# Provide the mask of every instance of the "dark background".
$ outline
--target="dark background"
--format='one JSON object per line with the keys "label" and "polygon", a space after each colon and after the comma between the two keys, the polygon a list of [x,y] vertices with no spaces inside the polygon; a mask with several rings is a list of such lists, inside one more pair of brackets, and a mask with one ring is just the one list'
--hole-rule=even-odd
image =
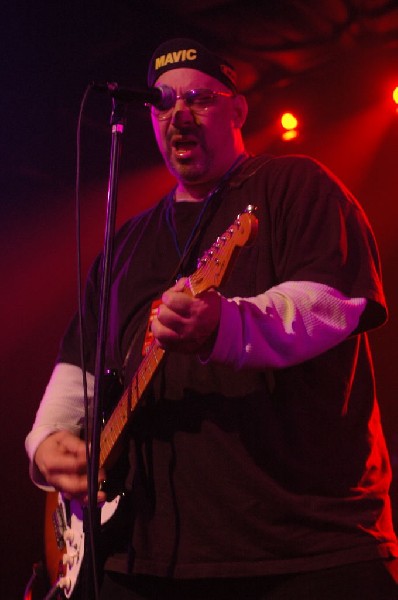
{"label": "dark background", "polygon": [[[249,101],[250,117],[245,129],[248,149],[254,152],[307,153],[327,164],[357,196],[367,211],[379,242],[390,313],[389,325],[371,334],[382,414],[395,475],[392,493],[395,521],[397,516],[398,429],[396,339],[398,332],[397,254],[398,118],[392,100],[392,89],[398,85],[398,3],[384,0],[242,1],[204,0],[196,2],[167,1],[60,2],[17,0],[2,7],[0,24],[1,72],[1,237],[2,309],[1,380],[2,531],[0,553],[0,599],[21,599],[34,562],[43,559],[42,542],[44,496],[29,480],[24,441],[53,365],[59,339],[76,304],[74,209],[75,145],[77,117],[83,92],[90,81],[117,81],[122,85],[145,86],[146,64],[154,48],[168,37],[189,36],[198,38],[228,56],[238,69],[241,87]],[[108,98],[90,95],[85,111],[82,139],[83,252],[85,269],[102,244],[108,172],[110,104]],[[124,143],[119,196],[118,224],[136,212],[154,203],[172,184],[155,148],[146,108],[130,107]],[[299,137],[290,143],[281,142],[278,118],[284,110],[292,110],[300,117]]]}

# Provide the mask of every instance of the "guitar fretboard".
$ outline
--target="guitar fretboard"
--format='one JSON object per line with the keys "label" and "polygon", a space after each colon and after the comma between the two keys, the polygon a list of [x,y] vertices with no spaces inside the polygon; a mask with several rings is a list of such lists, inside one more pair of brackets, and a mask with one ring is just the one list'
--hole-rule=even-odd
{"label": "guitar fretboard", "polygon": [[146,389],[161,361],[165,352],[155,341],[153,341],[132,380],[124,392],[112,414],[102,430],[100,444],[100,467],[105,466],[131,415],[136,408],[139,401]]}

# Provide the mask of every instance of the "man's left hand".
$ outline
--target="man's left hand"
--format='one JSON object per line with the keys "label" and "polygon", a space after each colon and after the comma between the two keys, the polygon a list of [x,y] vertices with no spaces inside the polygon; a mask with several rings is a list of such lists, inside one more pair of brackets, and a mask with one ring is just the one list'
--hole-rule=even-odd
{"label": "man's left hand", "polygon": [[159,307],[158,312],[151,325],[152,332],[161,347],[167,350],[180,352],[209,354],[214,343],[220,319],[221,301],[219,294],[213,290],[206,291],[194,297],[187,292],[186,278],[181,278],[174,286],[165,291],[162,297],[162,303]]}

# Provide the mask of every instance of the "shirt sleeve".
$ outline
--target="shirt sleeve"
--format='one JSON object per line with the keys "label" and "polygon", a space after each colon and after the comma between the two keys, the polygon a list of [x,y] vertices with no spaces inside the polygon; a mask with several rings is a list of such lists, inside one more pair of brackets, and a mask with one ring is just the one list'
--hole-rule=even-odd
{"label": "shirt sleeve", "polygon": [[[260,246],[268,242],[274,275],[274,280],[251,294],[226,294],[226,296],[253,296],[285,282],[315,282],[338,290],[345,298],[364,298],[368,301],[360,325],[363,331],[383,325],[387,317],[387,308],[383,290],[380,258],[374,234],[365,212],[351,192],[323,165],[307,158],[290,156],[275,161],[268,177],[263,180],[266,187],[267,204],[259,215],[261,236],[257,242]],[[269,223],[269,228],[261,228],[261,222]]]}
{"label": "shirt sleeve", "polygon": [[[34,483],[44,489],[52,489],[45,485],[45,481],[35,464],[34,457],[38,446],[49,434],[66,429],[78,436],[83,426],[84,418],[83,385],[83,377],[82,370],[77,366],[65,363],[58,363],[55,367],[52,374],[37,412],[34,424],[25,441],[25,446],[30,462],[30,474]],[[87,389],[89,400],[94,396],[94,376],[87,372]]]}
{"label": "shirt sleeve", "polygon": [[367,302],[365,298],[348,298],[337,290],[326,285],[308,281],[289,281],[278,285],[255,297],[249,298],[221,298],[221,317],[216,341],[211,353],[204,362],[212,361],[225,364],[236,369],[251,368],[259,369],[288,367],[315,357],[340,343],[357,328]]}

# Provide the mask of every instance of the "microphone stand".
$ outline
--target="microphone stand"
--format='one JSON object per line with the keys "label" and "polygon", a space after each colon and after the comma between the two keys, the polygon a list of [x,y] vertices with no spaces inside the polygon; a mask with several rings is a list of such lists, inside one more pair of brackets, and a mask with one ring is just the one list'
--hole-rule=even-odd
{"label": "microphone stand", "polygon": [[100,510],[97,504],[99,464],[100,456],[100,442],[102,419],[102,411],[104,395],[105,351],[107,340],[110,289],[112,269],[113,251],[117,202],[119,167],[121,151],[121,140],[124,130],[126,119],[126,104],[112,97],[112,112],[110,121],[112,134],[107,201],[107,205],[102,266],[102,275],[99,308],[99,319],[97,335],[97,348],[95,370],[95,380],[92,423],[90,459],[89,466],[89,513],[86,524],[89,529],[89,555],[86,564],[87,579],[83,596],[88,600],[98,597],[98,559],[96,550],[100,531]]}

